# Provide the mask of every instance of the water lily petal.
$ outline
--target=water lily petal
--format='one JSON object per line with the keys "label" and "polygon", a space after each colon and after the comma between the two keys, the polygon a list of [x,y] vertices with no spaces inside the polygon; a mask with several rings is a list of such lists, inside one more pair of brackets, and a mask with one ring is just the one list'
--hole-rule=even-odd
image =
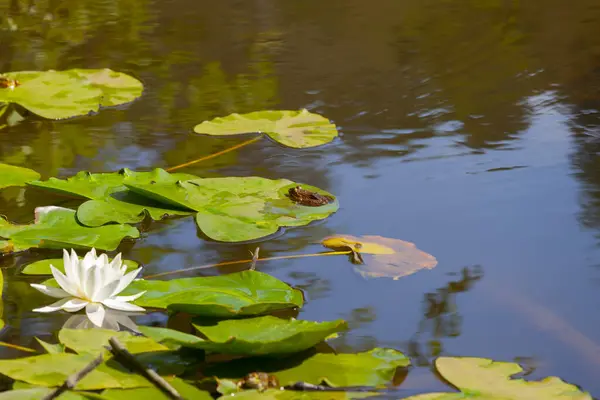
{"label": "water lily petal", "polygon": [[73,296],[79,297],[77,285],[66,277],[63,273],[54,267],[50,266],[51,271],[53,276],[61,288]]}
{"label": "water lily petal", "polygon": [[102,303],[103,304],[108,307],[116,310],[125,311],[129,311],[133,312],[140,311],[145,311],[145,309],[139,306],[120,301],[116,299],[112,298],[108,298],[110,299],[103,300]]}
{"label": "water lily petal", "polygon": [[134,280],[141,270],[142,269],[141,267],[125,275],[119,280],[119,284],[115,289],[111,296],[114,296],[118,294],[122,291]]}
{"label": "water lily petal", "polygon": [[90,268],[83,271],[81,288],[87,298],[93,301],[93,296],[96,291],[101,287],[103,283],[100,276],[98,274],[99,267],[93,264]]}
{"label": "water lily petal", "polygon": [[71,263],[70,256],[67,250],[63,248],[63,262],[64,266],[65,274],[67,278],[72,279],[72,268]]}
{"label": "water lily petal", "polygon": [[89,319],[93,323],[98,327],[102,327],[105,315],[105,310],[101,303],[89,303],[86,307],[86,313]]}
{"label": "water lily petal", "polygon": [[39,308],[34,309],[31,311],[46,313],[53,312],[61,310],[62,306],[69,300],[69,298],[65,298],[58,301],[47,306]]}
{"label": "water lily petal", "polygon": [[122,257],[121,253],[120,253],[116,255],[110,265],[113,269],[120,269],[122,262]]}
{"label": "water lily petal", "polygon": [[93,294],[91,298],[93,301],[100,302],[104,301],[104,299],[110,298],[115,289],[117,288],[120,283],[120,281],[118,280],[114,280],[105,285],[101,287]]}
{"label": "water lily petal", "polygon": [[43,293],[52,297],[59,298],[72,297],[70,296],[72,295],[60,288],[56,288],[43,285],[39,284],[30,284],[32,287],[38,290]]}
{"label": "water lily petal", "polygon": [[[67,275],[73,282],[77,282],[78,285],[80,281],[80,277],[81,273],[79,269],[79,260],[77,256],[77,255],[73,249],[71,249],[70,261],[69,266],[72,272],[72,276]],[[67,271],[67,265],[65,262],[65,271]]]}
{"label": "water lily petal", "polygon": [[115,296],[114,299],[115,299],[122,302],[128,302],[133,301],[137,299],[147,292],[148,291],[143,291],[134,295],[124,296]]}
{"label": "water lily petal", "polygon": [[66,311],[71,312],[76,312],[82,309],[89,303],[88,301],[77,298],[70,298],[61,308]]}
{"label": "water lily petal", "polygon": [[91,248],[93,249],[85,255],[83,259],[79,264],[80,266],[80,270],[88,270],[93,266],[96,264],[96,258],[97,260],[96,252],[95,248]]}
{"label": "water lily petal", "polygon": [[108,258],[108,257],[105,253],[101,255],[100,255],[96,261],[96,265],[99,266],[106,267],[110,265]]}

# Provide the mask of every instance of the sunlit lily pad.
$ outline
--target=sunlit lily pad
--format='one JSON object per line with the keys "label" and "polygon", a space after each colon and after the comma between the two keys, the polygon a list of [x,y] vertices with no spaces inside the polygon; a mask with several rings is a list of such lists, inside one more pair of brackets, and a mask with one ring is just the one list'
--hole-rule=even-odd
{"label": "sunlit lily pad", "polygon": [[107,69],[89,70],[74,69],[63,71],[26,71],[5,73],[3,76],[17,83],[6,88],[0,88],[0,103],[15,103],[42,117],[50,119],[61,119],[84,115],[98,111],[100,106],[112,106],[131,102],[141,95],[143,88],[142,83],[136,79],[125,74]]}
{"label": "sunlit lily pad", "polygon": [[[35,388],[21,389],[7,391],[0,393],[0,400],[36,400],[43,399],[47,395],[54,391],[54,388],[34,387]],[[73,392],[64,392],[57,400],[88,400],[91,398],[81,394]]]}
{"label": "sunlit lily pad", "polygon": [[40,178],[40,174],[30,169],[22,167],[16,166],[0,163],[0,189],[11,186],[24,186],[28,182],[36,180]]}
{"label": "sunlit lily pad", "polygon": [[146,212],[155,220],[171,215],[189,215],[188,211],[155,203],[147,198],[134,194],[123,185],[127,182],[145,184],[172,183],[177,181],[197,178],[198,176],[180,173],[171,174],[161,169],[156,169],[150,172],[136,172],[125,168],[118,172],[110,173],[91,173],[84,171],[66,179],[51,178],[46,181],[35,181],[30,183],[31,186],[48,190],[63,194],[89,199],[77,209],[77,219],[86,226],[100,226],[109,223],[138,223],[144,219]]}
{"label": "sunlit lily pad", "polygon": [[141,332],[159,342],[166,341],[188,347],[200,348],[214,352],[241,355],[276,355],[299,352],[312,347],[336,333],[347,329],[347,323],[342,320],[323,322],[317,322],[301,320],[287,320],[269,316],[236,320],[210,321],[197,321],[193,325],[206,339],[163,328],[140,327]]}
{"label": "sunlit lily pad", "polygon": [[[22,274],[31,275],[52,275],[51,271],[50,266],[53,266],[59,270],[64,273],[64,264],[63,259],[47,259],[43,260],[36,261],[25,266],[21,272]],[[123,264],[126,265],[128,272],[138,268],[140,266],[137,262],[130,260],[123,260]],[[111,261],[113,259],[108,259]]]}
{"label": "sunlit lily pad", "polygon": [[580,391],[575,385],[568,384],[556,377],[548,377],[540,381],[527,381],[521,378],[514,379],[510,377],[524,371],[517,363],[493,361],[489,359],[465,357],[441,357],[436,360],[435,364],[438,371],[446,380],[459,389],[463,393],[432,393],[409,397],[410,400],[446,400],[461,399],[465,396],[476,399],[503,400],[526,400],[531,399],[558,400],[562,399],[577,400],[592,400],[591,394]]}
{"label": "sunlit lily pad", "polygon": [[25,225],[10,224],[6,219],[0,218],[0,238],[9,239],[12,243],[14,252],[23,251],[32,248],[50,248],[54,249],[71,248],[94,248],[104,250],[115,250],[125,237],[135,238],[139,237],[139,231],[134,227],[127,225],[109,225],[93,228],[83,226],[77,222],[74,210],[52,206],[35,208],[35,224]]}
{"label": "sunlit lily pad", "polygon": [[[61,353],[59,354],[50,354],[7,360],[0,360],[0,373],[13,379],[40,386],[59,386],[71,375],[81,370],[97,356],[90,354],[79,354]],[[139,375],[127,372],[124,368],[110,366],[105,362],[98,367],[78,383],[76,388],[80,390],[93,390],[111,388],[124,388],[147,387],[151,385],[146,379]]]}
{"label": "sunlit lily pad", "polygon": [[[169,400],[169,398],[157,388],[153,387],[149,388],[123,389],[110,389],[104,390],[101,394],[103,399],[110,400]],[[212,400],[213,398],[208,392],[202,391],[178,378],[168,380],[168,382],[185,400]]]}
{"label": "sunlit lily pad", "polygon": [[331,141],[338,135],[337,128],[327,118],[304,109],[297,111],[286,111],[282,110],[260,111],[243,114],[234,113],[226,117],[220,117],[209,121],[205,121],[193,128],[196,133],[212,135],[234,135],[246,133],[264,133],[274,140],[286,146],[294,148],[307,148],[322,145]]}
{"label": "sunlit lily pad", "polygon": [[303,297],[302,292],[269,275],[256,271],[244,271],[237,273],[218,276],[185,278],[175,279],[167,281],[149,280],[136,280],[122,293],[126,295],[145,290],[145,294],[133,303],[141,306],[187,312],[193,314],[212,317],[253,316],[277,310],[303,306]]}
{"label": "sunlit lily pad", "polygon": [[355,354],[345,354],[319,353],[306,358],[299,356],[275,359],[254,357],[220,364],[208,369],[206,375],[218,376],[223,379],[230,378],[239,379],[251,372],[262,371],[275,375],[282,386],[289,385],[299,381],[317,385],[324,383],[332,387],[359,386],[381,387],[387,384],[391,383],[397,369],[401,367],[406,367],[410,365],[409,359],[401,352],[391,349],[376,348],[369,351]]}
{"label": "sunlit lily pad", "polygon": [[415,244],[397,239],[387,238],[379,236],[366,236],[358,237],[347,235],[336,235],[321,240],[324,246],[337,251],[354,251],[361,254],[373,255],[370,257],[363,257],[364,264],[355,264],[353,268],[366,278],[387,277],[395,280],[414,273],[422,269],[433,269],[437,264],[436,258],[416,248]]}
{"label": "sunlit lily pad", "polygon": [[247,390],[236,392],[233,397],[230,393],[219,397],[220,400],[223,400],[228,398],[254,400],[346,400],[366,398],[376,396],[377,396],[381,393],[358,392],[338,391],[335,392],[331,391],[324,392],[312,391],[298,391],[271,389],[260,392],[257,390]]}
{"label": "sunlit lily pad", "polygon": [[[288,190],[298,185],[287,179],[274,180],[258,177],[229,177],[225,178],[202,178],[172,183],[158,183],[154,184],[126,181],[125,185],[131,190],[142,195],[171,206],[197,211],[196,222],[203,233],[212,239],[225,242],[237,242],[257,239],[276,233],[280,227],[301,226],[327,217],[339,208],[337,200],[325,205],[314,207],[300,205],[288,198]],[[332,195],[320,189],[307,185],[301,185],[304,189],[333,197]]]}

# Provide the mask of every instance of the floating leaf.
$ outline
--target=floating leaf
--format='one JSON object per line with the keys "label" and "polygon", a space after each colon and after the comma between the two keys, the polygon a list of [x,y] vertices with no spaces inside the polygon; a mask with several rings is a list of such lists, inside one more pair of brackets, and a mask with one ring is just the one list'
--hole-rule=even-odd
{"label": "floating leaf", "polygon": [[113,250],[117,248],[123,238],[128,237],[135,238],[139,237],[139,232],[136,228],[126,225],[110,225],[93,228],[83,226],[77,222],[74,210],[52,206],[35,208],[35,223],[30,225],[15,225],[0,217],[0,237],[10,239],[13,245],[14,251],[23,251],[33,247],[58,249],[67,248],[89,248],[93,247],[103,250]]}
{"label": "floating leaf", "polygon": [[[307,392],[286,390],[269,389],[262,392],[255,390],[247,390],[234,393],[234,399],[263,400],[335,400],[347,400],[364,398],[381,395],[380,393],[358,392],[341,391],[335,392],[331,392],[305,391]],[[225,395],[218,398],[222,400],[233,397],[230,395]]]}
{"label": "floating leaf", "polygon": [[[22,389],[7,391],[0,393],[0,400],[36,400],[43,399],[47,395],[54,391],[54,388],[34,387],[35,388]],[[91,398],[82,394],[71,392],[66,392],[56,398],[59,400],[88,400]]]}
{"label": "floating leaf", "polygon": [[[122,389],[107,389],[102,392],[102,398],[109,400],[146,400],[150,399],[161,400],[167,400],[170,398],[153,386],[152,388]],[[212,400],[213,398],[208,392],[202,391],[178,378],[176,378],[167,381],[185,400]]]}
{"label": "floating leaf", "polygon": [[0,189],[11,186],[23,186],[27,183],[36,180],[40,178],[40,174],[33,170],[27,168],[0,163]]}
{"label": "floating leaf", "polygon": [[[25,266],[21,273],[28,275],[52,275],[50,267],[51,265],[60,271],[64,273],[64,263],[63,259],[47,259],[43,260],[40,260],[29,264]],[[138,268],[139,264],[137,262],[129,260],[123,260],[123,264],[127,267],[127,272],[132,271]],[[109,261],[112,261],[112,258],[109,258]]]}
{"label": "floating leaf", "polygon": [[147,280],[134,281],[123,293],[124,295],[146,290],[145,294],[134,302],[138,306],[159,308],[185,312],[210,317],[250,316],[287,308],[299,307],[303,306],[303,297],[300,291],[291,287],[274,277],[257,271],[245,271],[237,273],[217,276],[174,279],[169,281]]}
{"label": "floating leaf", "polygon": [[[59,386],[71,375],[81,370],[97,356],[90,354],[80,354],[61,353],[59,354],[48,354],[9,360],[0,360],[0,373],[13,379],[40,386]],[[106,362],[100,365],[78,383],[76,387],[79,390],[94,390],[110,388],[123,388],[146,387],[151,385],[146,379],[139,375],[127,372],[121,368],[113,367],[114,363]]]}
{"label": "floating leaf", "polygon": [[467,397],[495,400],[517,400],[538,399],[551,400],[555,399],[584,400],[592,400],[591,395],[581,391],[574,385],[569,384],[556,377],[548,377],[540,381],[527,381],[521,378],[511,379],[513,375],[523,372],[522,368],[516,363],[494,361],[489,359],[465,357],[441,357],[436,360],[435,364],[438,371],[444,378],[459,389],[463,393],[432,393],[409,397],[410,400],[447,400]]}
{"label": "floating leaf", "polygon": [[276,355],[299,352],[312,347],[336,333],[348,329],[345,321],[341,320],[326,322],[316,322],[292,319],[286,320],[270,316],[237,320],[207,321],[192,324],[206,339],[163,328],[140,327],[141,332],[159,342],[164,340],[187,347],[199,348],[214,352],[241,355]]}
{"label": "floating leaf", "polygon": [[366,386],[379,387],[391,383],[397,368],[410,365],[409,359],[400,352],[392,349],[376,348],[370,351],[356,354],[325,354],[319,353],[307,358],[302,358],[298,356],[274,359],[270,358],[250,358],[223,363],[208,369],[205,374],[226,378],[241,378],[251,372],[262,371],[275,375],[282,386],[290,385],[296,382],[301,381],[315,385],[325,383],[330,386],[336,387],[345,386]]}
{"label": "floating leaf", "polygon": [[[337,201],[321,206],[313,207],[300,205],[288,198],[288,190],[298,185],[286,179],[274,180],[258,177],[228,177],[226,178],[202,178],[173,183],[144,184],[137,182],[125,182],[126,186],[137,193],[168,205],[197,211],[196,221],[202,232],[212,239],[225,242],[235,242],[253,240],[273,234],[281,227],[301,226],[327,217],[338,209]],[[332,195],[313,186],[303,185],[303,188],[323,195]]]}
{"label": "floating leaf", "polygon": [[36,337],[35,336],[36,341],[45,349],[48,354],[54,354],[65,353],[65,347],[63,344],[57,343],[59,344],[54,344],[48,343]]}
{"label": "floating leaf", "polygon": [[143,88],[142,83],[128,75],[107,69],[95,70],[72,69],[64,71],[26,71],[5,73],[3,76],[18,83],[6,88],[0,88],[0,103],[15,103],[42,117],[50,119],[61,119],[84,115],[98,111],[100,106],[112,106],[126,103],[132,101],[141,95]]}
{"label": "floating leaf", "polygon": [[83,171],[65,180],[54,178],[44,181],[30,182],[31,186],[49,190],[60,193],[90,199],[77,209],[77,218],[83,224],[89,226],[100,226],[111,222],[122,223],[138,223],[144,219],[146,212],[155,220],[159,220],[166,216],[173,215],[189,215],[190,211],[170,207],[166,208],[164,204],[157,204],[128,190],[124,183],[127,182],[143,184],[172,183],[182,180],[193,179],[198,176],[179,173],[171,174],[161,169],[156,169],[150,172],[136,172],[125,168],[118,172],[112,173],[91,173]]}
{"label": "floating leaf", "polygon": [[210,121],[205,121],[194,127],[195,133],[213,135],[234,135],[248,133],[264,133],[279,143],[292,148],[307,148],[322,145],[331,141],[338,135],[336,126],[323,116],[302,109],[298,111],[286,111],[278,110],[253,112],[245,114],[239,114],[235,113],[225,117],[216,118]]}
{"label": "floating leaf", "polygon": [[169,348],[149,338],[131,335],[129,332],[117,332],[112,330],[100,329],[83,330],[75,329],[60,329],[58,336],[59,340],[63,345],[79,354],[89,353],[92,354],[97,354],[104,349],[111,337],[116,337],[126,347],[129,352],[133,354],[145,352],[169,351]]}
{"label": "floating leaf", "polygon": [[375,256],[364,260],[364,264],[355,265],[354,267],[362,276],[370,278],[379,277],[387,277],[396,280],[402,277],[415,273],[422,269],[429,269],[434,268],[437,264],[435,257],[416,248],[415,244],[397,239],[386,238],[379,236],[366,236],[358,237],[347,235],[337,235],[323,239],[322,244],[326,247],[336,250],[344,251],[348,250],[363,254],[370,254]]}

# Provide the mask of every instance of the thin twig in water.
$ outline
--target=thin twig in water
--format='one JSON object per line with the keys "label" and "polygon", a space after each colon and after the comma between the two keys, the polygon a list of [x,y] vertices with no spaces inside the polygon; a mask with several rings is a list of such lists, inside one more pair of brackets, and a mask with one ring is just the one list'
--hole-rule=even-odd
{"label": "thin twig in water", "polygon": [[42,400],[49,400],[54,399],[58,397],[66,391],[74,389],[78,382],[81,380],[103,362],[103,354],[101,354],[98,356],[81,370],[76,373],[71,375],[65,380],[63,384],[47,395]]}
{"label": "thin twig in water", "polygon": [[123,345],[116,337],[109,338],[110,350],[114,356],[115,360],[132,370],[142,375],[166,395],[171,399],[179,400],[183,400],[183,397],[165,380],[155,371],[142,365]]}
{"label": "thin twig in water", "polygon": [[254,252],[250,252],[252,256],[250,270],[255,270],[256,268],[256,264],[259,258],[259,252],[260,248],[258,246]]}

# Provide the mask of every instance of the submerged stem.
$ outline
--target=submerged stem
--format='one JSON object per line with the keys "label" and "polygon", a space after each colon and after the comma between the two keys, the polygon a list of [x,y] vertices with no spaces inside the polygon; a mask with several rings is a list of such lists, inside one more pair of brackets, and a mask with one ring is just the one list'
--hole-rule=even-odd
{"label": "submerged stem", "polygon": [[172,167],[165,169],[169,172],[200,162],[222,155],[253,143],[261,139],[261,135],[257,137],[233,146],[224,150],[200,158],[189,162]]}
{"label": "submerged stem", "polygon": [[145,279],[150,279],[162,276],[178,273],[192,271],[194,270],[211,268],[238,264],[242,264],[255,261],[265,261],[300,258],[307,257],[327,256],[338,255],[346,255],[351,253],[351,251],[335,251],[331,252],[320,253],[304,254],[300,254],[294,255],[259,258],[255,260],[249,259],[241,260],[229,261],[213,264],[209,264],[181,269],[172,271],[168,271],[156,274],[150,275],[145,277]]}

